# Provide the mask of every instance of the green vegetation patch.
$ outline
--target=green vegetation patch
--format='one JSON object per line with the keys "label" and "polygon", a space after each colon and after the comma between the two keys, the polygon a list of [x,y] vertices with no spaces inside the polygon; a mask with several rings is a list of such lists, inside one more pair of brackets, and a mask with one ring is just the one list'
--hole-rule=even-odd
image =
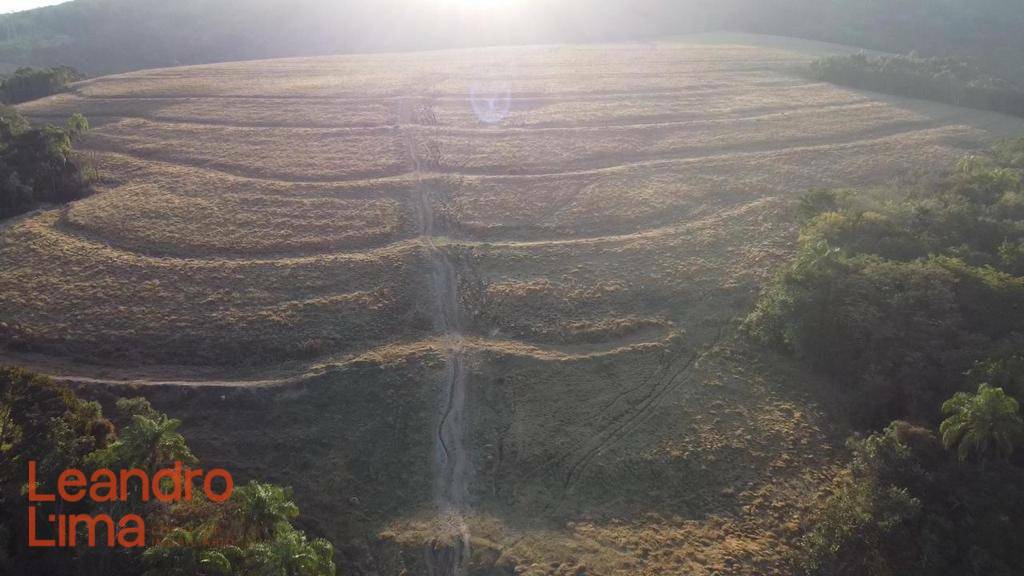
{"label": "green vegetation patch", "polygon": [[36,69],[28,67],[20,67],[12,74],[0,80],[0,102],[11,104],[16,104],[63,92],[70,83],[84,79],[83,75],[69,66],[57,66],[47,69]]}
{"label": "green vegetation patch", "polygon": [[[762,342],[791,352],[841,382],[857,399],[855,409],[862,424],[878,425],[898,416],[934,420],[937,405],[968,383],[962,375],[979,361],[1007,356],[1020,346],[1024,321],[1024,197],[1021,184],[1023,139],[999,145],[989,158],[971,157],[960,161],[951,175],[905,188],[859,194],[848,191],[814,191],[802,199],[798,211],[804,221],[796,257],[765,290],[761,300],[747,321],[747,329]],[[1024,390],[1015,387],[1011,392],[1019,396]]]}
{"label": "green vegetation patch", "polygon": [[873,91],[942,102],[955,105],[1024,116],[1024,89],[1008,81],[988,74],[974,65],[952,58],[921,58],[914,55],[901,55],[872,57],[862,54],[828,57],[817,60],[810,65],[809,74],[814,79]]}
{"label": "green vegetation patch", "polygon": [[[182,422],[154,409],[145,398],[117,398],[115,416],[106,417],[100,402],[83,400],[67,387],[14,368],[0,367],[0,572],[7,574],[122,574],[220,576],[267,574],[287,574],[297,576],[326,576],[335,574],[334,547],[326,540],[309,538],[291,524],[300,514],[289,489],[253,481],[226,493],[226,480],[208,498],[197,484],[191,496],[168,501],[152,499],[149,492],[179,490],[180,466],[198,467],[198,462],[179,429]],[[63,525],[43,521],[33,526],[24,520],[32,512],[38,518],[73,518],[77,515],[135,518],[144,526],[144,546],[87,546],[83,529],[67,521],[68,530],[79,535],[76,545],[38,548],[28,546],[31,537],[64,543]],[[115,500],[93,496],[75,501],[62,496],[54,502],[31,503],[27,499],[26,470],[35,470],[33,490],[42,494],[55,494],[67,470],[75,470],[93,480],[105,471],[137,470],[153,481],[123,483]],[[179,478],[159,480],[159,471],[178,468]],[[101,542],[107,534],[97,528]],[[194,481],[186,473],[185,482]]]}
{"label": "green vegetation patch", "polygon": [[64,129],[48,125],[40,129],[31,127],[14,109],[0,106],[0,219],[27,212],[41,203],[63,203],[83,197],[90,192],[89,176],[72,158],[72,142],[89,129],[88,121],[78,113],[69,118]]}
{"label": "green vegetation patch", "polygon": [[900,188],[862,192],[816,190],[802,197],[796,211],[802,226],[797,255],[776,277],[746,321],[746,330],[759,341],[791,353],[838,382],[855,421],[862,428],[880,427],[893,418],[906,418],[918,424],[897,420],[872,435],[853,437],[848,443],[852,461],[836,479],[824,506],[809,516],[800,545],[791,556],[796,574],[835,575],[1014,574],[1024,562],[1024,491],[1020,489],[1021,457],[1014,450],[1024,442],[1024,424],[1017,399],[1024,391],[1024,358],[1020,353],[1024,323],[1024,270],[1020,256],[1024,233],[1021,174],[1024,169],[1024,139],[999,144],[988,157],[965,157],[949,174]]}

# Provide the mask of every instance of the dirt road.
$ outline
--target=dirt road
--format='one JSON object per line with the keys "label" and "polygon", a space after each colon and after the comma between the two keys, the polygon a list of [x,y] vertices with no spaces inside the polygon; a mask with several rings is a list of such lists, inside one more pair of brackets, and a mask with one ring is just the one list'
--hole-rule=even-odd
{"label": "dirt road", "polygon": [[[462,574],[463,560],[469,556],[469,529],[464,519],[468,511],[468,493],[469,461],[465,445],[466,353],[463,343],[459,308],[457,271],[448,253],[435,242],[434,185],[425,179],[423,163],[417,153],[417,135],[405,130],[403,134],[413,167],[418,199],[417,210],[420,238],[427,251],[429,266],[428,279],[430,292],[432,296],[434,327],[443,337],[445,343],[446,367],[442,384],[435,454],[435,495],[441,522],[450,533],[451,548],[443,552],[436,549],[430,552],[432,572],[440,576]],[[430,111],[415,107],[418,103],[412,98],[400,101],[400,125],[416,124],[420,117],[431,117]]]}

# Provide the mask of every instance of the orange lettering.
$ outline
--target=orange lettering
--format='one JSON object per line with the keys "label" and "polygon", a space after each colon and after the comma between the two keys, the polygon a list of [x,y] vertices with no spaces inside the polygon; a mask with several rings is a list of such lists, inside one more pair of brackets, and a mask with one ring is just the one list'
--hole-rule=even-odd
{"label": "orange lettering", "polygon": [[106,514],[99,514],[94,518],[86,514],[73,514],[68,516],[67,527],[70,537],[68,545],[72,547],[76,546],[77,525],[82,522],[87,526],[88,542],[88,547],[96,547],[96,533],[97,527],[101,522],[105,524],[107,529],[107,546],[112,547],[115,543],[115,526],[112,518]]}
{"label": "orange lettering", "polygon": [[123,500],[127,500],[128,490],[128,478],[135,477],[140,480],[141,495],[140,497],[143,502],[149,501],[150,497],[149,479],[146,473],[140,469],[120,470],[120,495]]}
{"label": "orange lettering", "polygon": [[28,509],[28,513],[29,547],[55,547],[57,543],[53,540],[41,539],[37,537],[36,511],[36,507],[30,506]]}
{"label": "orange lettering", "polygon": [[[204,491],[209,500],[214,502],[221,503],[229,499],[233,491],[233,480],[230,474],[225,470],[218,468],[209,471],[204,478]],[[225,483],[225,489],[219,494],[214,494],[212,487],[212,481],[216,477],[220,477],[224,479]]]}
{"label": "orange lettering", "polygon": [[[152,490],[155,498],[162,502],[173,502],[181,499],[181,490],[182,462],[176,461],[173,468],[163,469],[155,473],[152,479]],[[168,480],[173,486],[173,490],[169,495],[164,489],[164,480]]]}
{"label": "orange lettering", "polygon": [[54,502],[56,498],[55,494],[41,494],[35,491],[39,483],[36,479],[36,461],[29,460],[28,465],[28,500],[31,502]]}
{"label": "orange lettering", "polygon": [[79,490],[70,493],[69,489],[80,489],[85,487],[87,482],[84,474],[79,469],[69,469],[62,472],[59,477],[57,485],[58,493],[63,500],[70,502],[80,502],[86,495],[86,490]]}
{"label": "orange lettering", "polygon": [[[118,541],[119,545],[126,548],[141,547],[145,547],[145,526],[144,521],[140,516],[133,514],[128,514],[119,521]],[[128,522],[132,522],[134,526],[128,526]],[[130,535],[135,537],[129,539]]]}
{"label": "orange lettering", "polygon": [[[90,486],[89,495],[91,500],[98,503],[105,502],[113,502],[117,501],[117,485],[115,473],[108,469],[100,469],[93,472],[91,479],[92,485]],[[100,494],[100,490],[105,490],[105,495]]]}
{"label": "orange lettering", "polygon": [[192,501],[192,489],[195,479],[203,477],[203,473],[202,469],[192,470],[194,469],[187,469],[185,475],[185,495],[184,497],[186,501]]}

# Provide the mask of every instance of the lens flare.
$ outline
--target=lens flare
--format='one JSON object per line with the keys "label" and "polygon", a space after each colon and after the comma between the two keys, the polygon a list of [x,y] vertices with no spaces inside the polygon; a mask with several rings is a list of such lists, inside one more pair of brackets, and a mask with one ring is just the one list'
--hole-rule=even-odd
{"label": "lens flare", "polygon": [[470,101],[474,112],[480,121],[487,124],[498,124],[502,122],[508,117],[511,107],[511,85],[507,82],[487,82],[473,85],[470,90]]}

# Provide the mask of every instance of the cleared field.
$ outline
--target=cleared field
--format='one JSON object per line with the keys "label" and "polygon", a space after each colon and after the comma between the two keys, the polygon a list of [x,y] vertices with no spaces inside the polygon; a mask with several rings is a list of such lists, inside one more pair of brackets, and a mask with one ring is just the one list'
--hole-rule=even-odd
{"label": "cleared field", "polygon": [[[204,461],[293,486],[312,527],[334,538],[348,567],[386,574],[425,574],[423,547],[468,546],[465,563],[479,574],[754,574],[775,572],[833,470],[832,443],[843,429],[809,375],[736,339],[734,320],[748,311],[760,287],[791,249],[794,233],[787,215],[794,198],[811,187],[879,184],[942,165],[999,137],[1024,133],[1024,122],[995,114],[868,94],[802,80],[791,71],[816,53],[747,37],[746,44],[679,41],[632,45],[522,48],[264,61],[147,71],[86,81],[67,94],[23,105],[21,111],[38,120],[55,120],[80,110],[94,121],[82,148],[103,178],[97,196],[6,223],[0,237],[0,342],[7,356],[90,382],[176,383],[143,389],[163,408],[185,419],[186,432]],[[462,534],[445,544],[438,508],[460,517]]]}

